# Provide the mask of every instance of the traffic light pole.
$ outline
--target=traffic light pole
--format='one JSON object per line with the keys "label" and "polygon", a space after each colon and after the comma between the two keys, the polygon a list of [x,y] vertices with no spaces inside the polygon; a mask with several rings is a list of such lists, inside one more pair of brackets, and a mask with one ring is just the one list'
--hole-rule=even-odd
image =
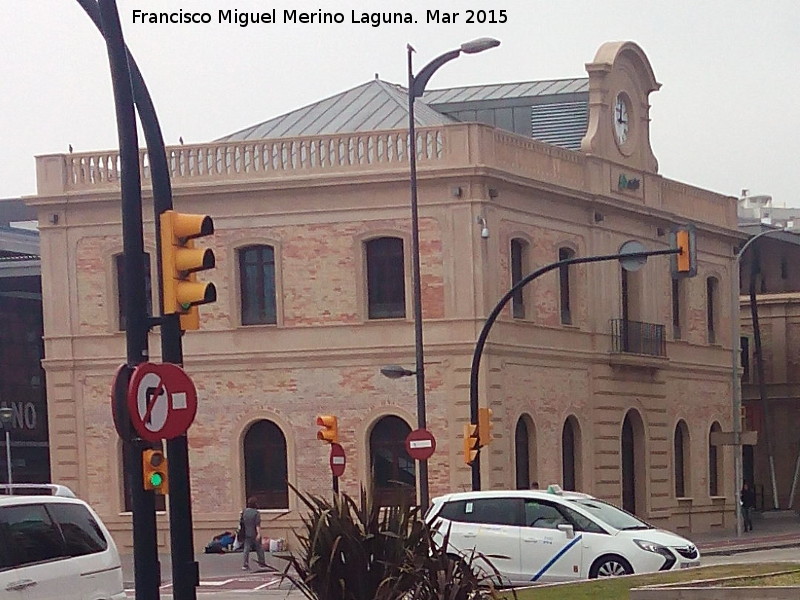
{"label": "traffic light pole", "polygon": [[[126,320],[126,352],[128,365],[132,367],[148,360],[148,326],[146,310],[143,231],[142,223],[138,141],[132,91],[126,51],[115,0],[98,0],[99,15],[108,53],[114,96],[120,151],[121,173],[121,201],[123,244],[124,288],[123,298]],[[160,572],[157,550],[157,536],[154,493],[145,491],[141,484],[143,473],[141,455],[143,447],[140,440],[123,439],[125,467],[131,481],[133,529],[135,591],[137,600],[153,600],[159,598]]]}
{"label": "traffic light pole", "polygon": [[[671,248],[666,250],[626,253],[586,257],[571,258],[546,265],[523,278],[508,291],[500,300],[488,316],[478,337],[472,361],[470,376],[470,423],[478,425],[479,421],[479,405],[478,390],[480,361],[489,334],[493,325],[506,305],[518,291],[537,278],[546,273],[558,268],[575,264],[599,262],[615,260],[645,258],[658,255],[672,255],[681,253],[680,248]],[[480,457],[480,431],[478,431],[478,452],[471,465],[472,490],[477,491],[481,489]]]}
{"label": "traffic light pole", "polygon": [[[106,17],[101,17],[101,12],[111,11],[116,22],[118,52],[124,53],[129,71],[125,81],[129,80],[147,144],[151,175],[157,244],[160,245],[159,214],[173,207],[169,172],[163,138],[152,100],[136,62],[124,44],[114,1],[100,0],[100,11],[96,0],[76,0],[106,38]],[[199,576],[198,565],[194,559],[187,437],[183,435],[167,442],[169,478],[170,533],[172,560],[173,597],[177,600],[195,600]],[[134,515],[134,563],[137,598],[158,598],[158,566],[154,494],[134,484],[132,488]],[[126,215],[131,235],[138,235],[140,244],[140,279],[135,279],[126,262],[126,289],[138,290],[138,300],[126,294],[126,316],[141,312],[141,323],[138,328],[140,344],[143,339],[146,356],[148,326],[145,313],[144,280],[140,183],[138,171],[138,146],[134,117],[130,129],[134,136],[137,202],[126,211],[123,193],[123,237],[125,233]],[[166,315],[161,318],[162,361],[178,364],[183,362],[180,325],[178,315]],[[131,456],[126,449],[126,470],[134,482],[142,481],[141,446],[136,445]],[[152,527],[137,526],[145,513],[152,516]],[[151,581],[140,581],[140,577],[148,580],[149,573],[156,573],[154,591]],[[123,191],[126,172],[132,172],[128,167],[123,169]],[[146,532],[139,535],[140,543],[136,541],[137,529]],[[146,496],[144,505],[136,497],[141,495]],[[132,337],[128,329],[129,349]],[[131,309],[130,304],[136,301],[138,305]],[[160,282],[161,260],[158,264]]]}

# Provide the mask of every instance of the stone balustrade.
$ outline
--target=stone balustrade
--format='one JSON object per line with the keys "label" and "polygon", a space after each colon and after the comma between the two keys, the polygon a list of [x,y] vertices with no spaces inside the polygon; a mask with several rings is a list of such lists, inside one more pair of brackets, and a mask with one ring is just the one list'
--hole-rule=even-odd
{"label": "stone balustrade", "polygon": [[[402,173],[408,170],[408,131],[400,129],[316,136],[173,146],[165,148],[173,187],[191,184],[241,183],[323,175],[355,177],[372,172]],[[615,164],[481,124],[459,123],[417,130],[417,156],[420,169],[488,168],[517,178],[528,179],[576,191],[607,195]],[[37,156],[37,177],[38,199],[27,198],[29,204],[54,201],[57,197],[118,190],[121,166],[118,150]],[[693,220],[697,219],[725,227],[736,227],[735,203],[730,198],[643,172],[658,189],[651,189],[644,197],[644,203]],[[141,178],[144,188],[150,187],[150,170],[147,151],[142,149],[139,156]]]}

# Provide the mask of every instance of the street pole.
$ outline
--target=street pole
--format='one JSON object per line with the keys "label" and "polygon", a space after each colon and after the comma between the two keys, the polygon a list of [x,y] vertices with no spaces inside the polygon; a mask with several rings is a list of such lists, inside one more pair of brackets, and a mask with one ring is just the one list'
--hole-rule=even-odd
{"label": "street pole", "polygon": [[[498,46],[500,41],[489,38],[480,38],[463,44],[457,49],[449,51],[432,60],[415,76],[413,72],[413,58],[414,48],[409,44],[407,48],[409,137],[408,141],[410,174],[411,205],[413,304],[415,335],[417,420],[419,429],[427,429],[424,365],[420,263],[418,208],[418,194],[416,156],[417,150],[414,107],[415,98],[422,96],[426,85],[435,71],[447,62],[456,58],[463,52],[473,54]],[[419,501],[423,511],[427,509],[429,502],[429,481],[427,460],[418,460],[420,486]]]}
{"label": "street pole", "polygon": [[[784,229],[775,229],[762,232],[748,239],[735,256],[733,263],[731,281],[731,359],[732,413],[734,440],[734,497],[737,538],[743,534],[742,508],[739,496],[743,485],[743,470],[741,437],[742,433],[741,410],[742,410],[741,381],[739,372],[741,327],[740,318],[740,273],[741,259],[748,248],[759,238],[775,233],[784,231]],[[771,463],[771,474],[773,486],[773,497],[776,498],[775,487],[774,468]]]}
{"label": "street pole", "polygon": [[[121,179],[121,199],[124,276],[124,301],[126,320],[126,342],[127,362],[130,368],[148,360],[148,327],[146,309],[143,231],[142,220],[138,141],[130,75],[125,46],[115,0],[99,0],[98,4],[102,28],[108,52],[114,96],[120,151]],[[137,600],[154,600],[159,598],[160,568],[158,558],[154,492],[144,490],[142,483],[143,471],[141,456],[143,445],[141,440],[123,440],[126,470],[131,480],[133,527],[135,593]]]}
{"label": "street pole", "polygon": [[[415,344],[417,423],[419,429],[427,428],[425,388],[422,312],[419,237],[417,180],[416,163],[416,140],[414,106],[415,98],[413,91],[414,85],[414,79],[412,63],[413,48],[408,44],[407,49],[408,73],[409,155],[411,199],[412,259],[413,301]],[[429,501],[428,460],[417,460],[420,486],[419,502],[424,511],[428,508]]]}
{"label": "street pole", "polygon": [[13,420],[13,409],[10,407],[2,407],[0,410],[0,423],[2,423],[5,434],[5,445],[6,453],[8,494],[9,496],[13,494],[12,483],[13,485],[12,472],[12,463],[10,439],[10,432]]}
{"label": "street pole", "polygon": [[10,433],[8,429],[6,429],[5,434],[6,455],[7,469],[8,495],[13,495],[12,486],[13,482],[12,477],[12,470],[10,438]]}
{"label": "street pole", "polygon": [[[199,584],[199,567],[194,557],[193,525],[191,507],[190,477],[188,457],[188,440],[185,434],[167,441],[168,473],[170,481],[170,492],[168,496],[170,512],[170,537],[173,590],[174,600],[196,600],[196,588]],[[138,111],[148,150],[153,197],[156,244],[159,258],[161,254],[160,239],[160,214],[173,208],[169,168],[162,133],[151,97],[134,57],[126,49],[134,101]],[[163,315],[163,297],[159,293],[162,361],[182,365],[183,360],[179,315]],[[102,33],[103,28],[96,2],[92,0],[77,0]],[[161,275],[162,263],[158,260],[158,282],[162,281]]]}
{"label": "street pole", "polygon": [[[555,269],[575,264],[600,262],[614,260],[645,258],[652,256],[677,254],[681,251],[676,247],[671,249],[573,258],[562,260],[545,266],[524,277],[509,290],[505,294],[496,305],[487,318],[478,337],[473,355],[470,374],[470,422],[474,424],[478,423],[479,403],[478,389],[479,385],[479,371],[482,354],[489,334],[493,325],[506,305],[518,291],[537,278]],[[480,458],[480,447],[471,465],[472,485],[473,492],[481,489]]]}

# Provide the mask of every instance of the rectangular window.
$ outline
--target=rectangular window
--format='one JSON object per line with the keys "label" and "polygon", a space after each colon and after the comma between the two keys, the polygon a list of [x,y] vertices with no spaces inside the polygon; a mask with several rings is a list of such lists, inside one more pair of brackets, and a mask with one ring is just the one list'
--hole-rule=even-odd
{"label": "rectangular window", "polygon": [[[119,331],[126,330],[125,291],[125,280],[124,257],[123,253],[115,256],[117,278],[118,300],[118,311]],[[152,306],[152,285],[150,263],[150,255],[146,252],[143,256],[144,263],[145,279],[146,312],[147,316],[153,315]]]}
{"label": "rectangular window", "polygon": [[740,362],[742,371],[741,372],[741,378],[743,382],[750,382],[751,377],[750,360],[749,338],[743,335],[740,339]]}
{"label": "rectangular window", "polygon": [[[571,313],[570,290],[570,269],[569,264],[559,267],[560,308],[561,320],[561,324],[572,324]],[[560,248],[558,257],[559,261],[571,259],[575,256],[575,252],[569,248]]]}
{"label": "rectangular window", "polygon": [[717,280],[713,276],[706,279],[707,285],[707,317],[708,339],[708,343],[712,344],[716,343],[716,320],[717,316],[716,311],[716,302]]}
{"label": "rectangular window", "polygon": [[266,245],[254,245],[238,249],[239,265],[241,313],[241,325],[270,324],[277,323],[274,247]]}
{"label": "rectangular window", "polygon": [[[517,239],[513,239],[510,246],[511,262],[511,281],[512,287],[522,280],[524,273],[527,249],[527,243],[523,240]],[[516,290],[512,297],[512,317],[521,319],[525,318],[525,310],[523,289]]]}
{"label": "rectangular window", "polygon": [[371,240],[366,243],[366,255],[368,298],[368,319],[399,318],[405,317],[405,275],[403,242],[402,238],[385,237]]}
{"label": "rectangular window", "polygon": [[681,321],[680,284],[680,280],[672,278],[672,314],[673,338],[677,340],[681,338]]}

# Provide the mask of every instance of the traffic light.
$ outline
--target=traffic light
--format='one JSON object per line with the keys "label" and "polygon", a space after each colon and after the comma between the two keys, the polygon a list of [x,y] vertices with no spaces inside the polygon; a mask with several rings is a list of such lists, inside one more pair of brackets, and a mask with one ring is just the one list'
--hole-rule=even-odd
{"label": "traffic light", "polygon": [[474,424],[469,423],[464,425],[463,454],[464,464],[471,465],[477,456],[478,452],[478,426]]}
{"label": "traffic light", "polygon": [[213,251],[208,248],[195,248],[193,239],[214,234],[214,228],[212,218],[206,215],[188,214],[167,210],[160,214],[160,224],[163,314],[179,313],[182,330],[199,328],[199,312],[196,306],[216,301],[216,290],[213,283],[197,281],[196,272],[215,268],[215,259]]}
{"label": "traffic light", "polygon": [[672,233],[673,241],[672,245],[674,249],[678,249],[679,253],[672,255],[671,265],[673,278],[692,277],[697,274],[696,243],[696,236],[694,224],[678,226]]}
{"label": "traffic light", "polygon": [[322,428],[317,434],[317,439],[327,443],[333,443],[338,442],[338,421],[336,416],[330,415],[319,415],[316,420],[316,424]]}
{"label": "traffic light", "polygon": [[478,434],[480,447],[488,445],[492,440],[492,426],[491,419],[494,412],[488,408],[479,408],[478,421]]}
{"label": "traffic light", "polygon": [[145,449],[142,454],[143,470],[143,485],[145,490],[152,490],[161,495],[166,495],[169,491],[167,468],[167,460],[162,450],[158,449]]}

